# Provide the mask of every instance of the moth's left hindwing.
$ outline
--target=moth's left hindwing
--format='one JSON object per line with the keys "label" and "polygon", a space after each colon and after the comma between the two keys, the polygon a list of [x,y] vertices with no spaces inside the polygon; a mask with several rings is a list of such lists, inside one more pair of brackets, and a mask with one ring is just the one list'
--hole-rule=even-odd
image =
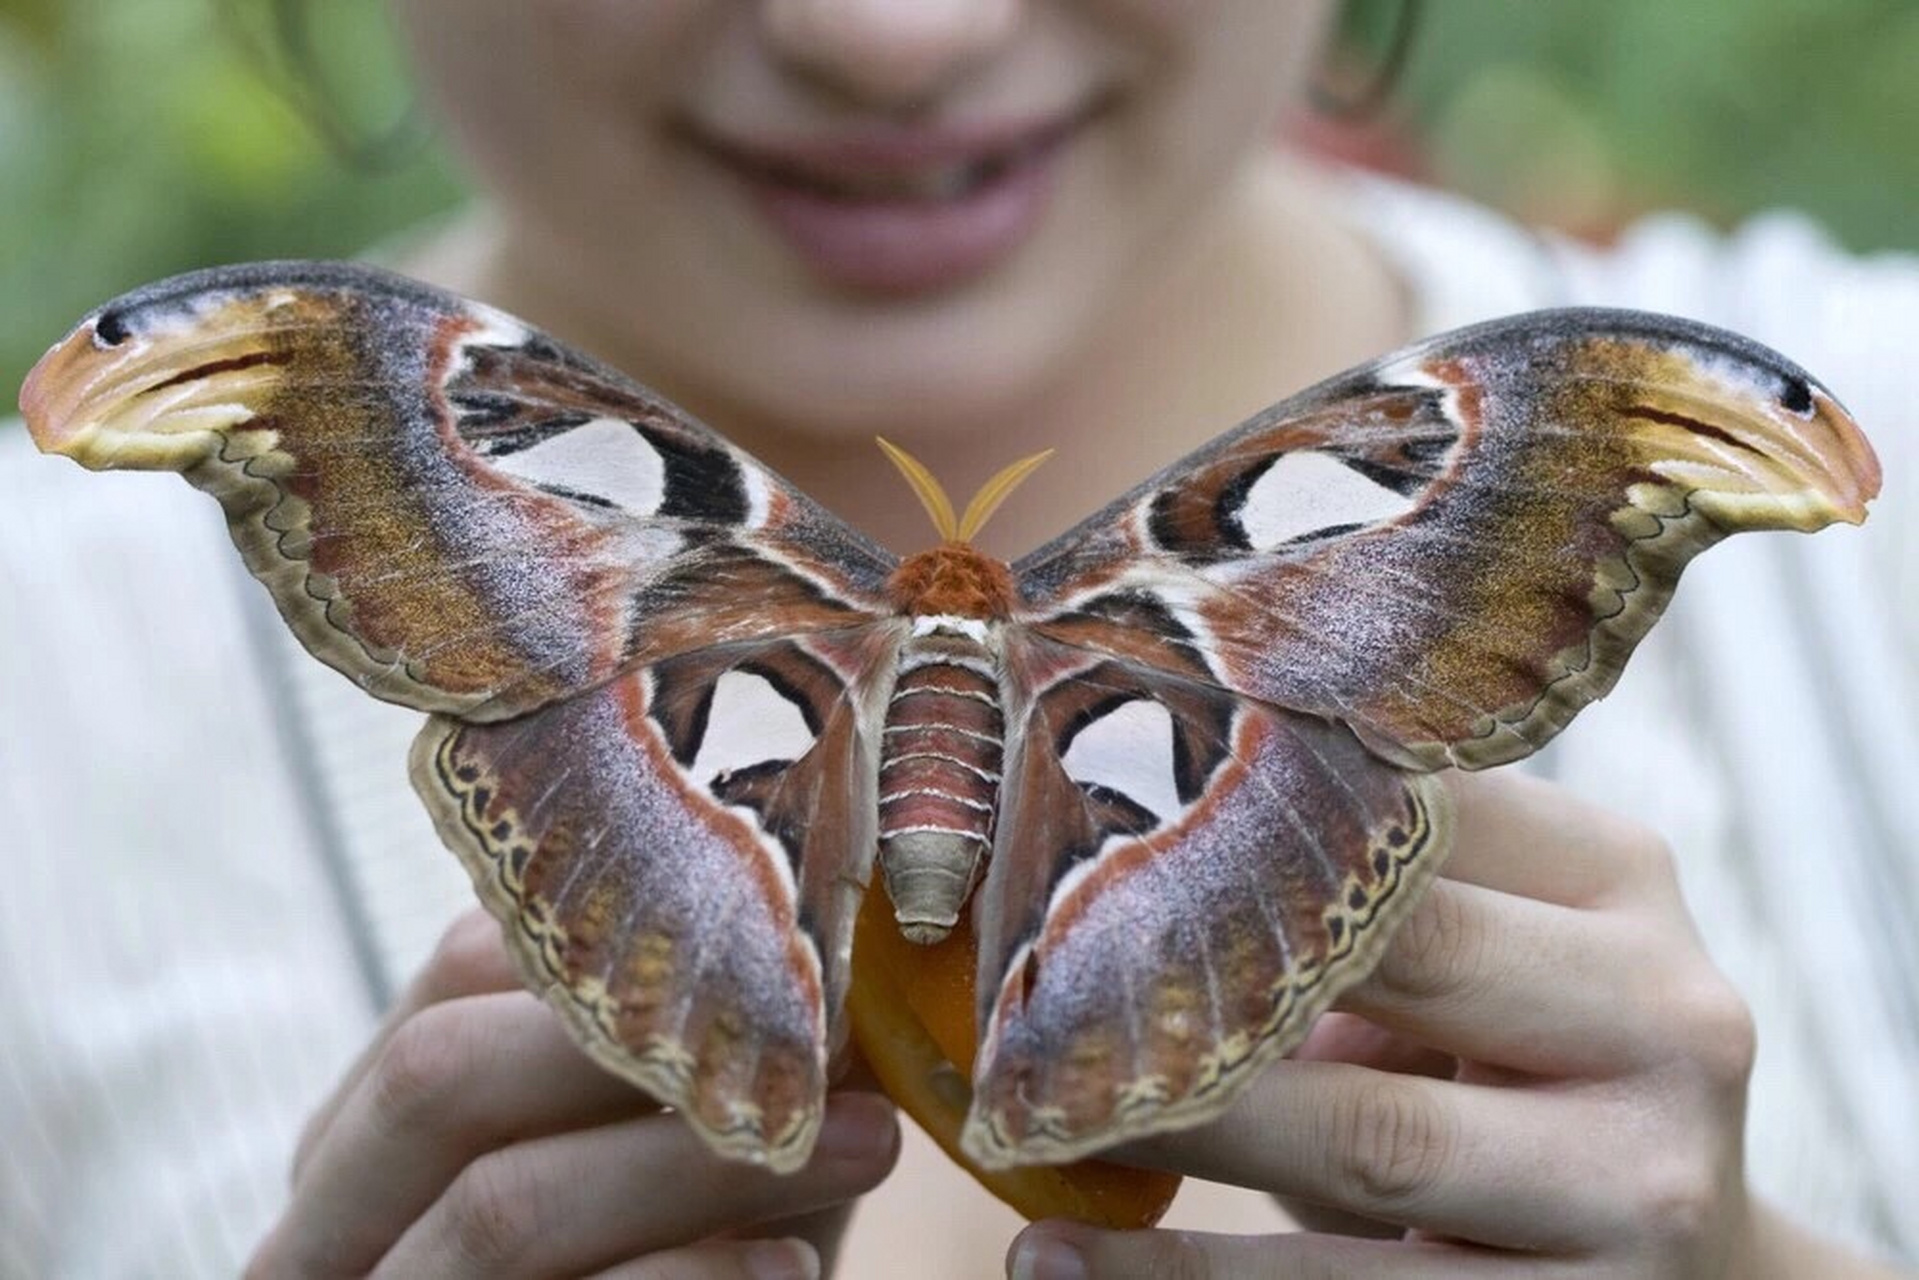
{"label": "moth's left hindwing", "polygon": [[598,1059],[682,1111],[718,1149],[787,1170],[802,1163],[814,1139],[848,971],[853,909],[874,847],[872,670],[889,662],[895,628],[879,589],[896,562],[721,438],[637,385],[493,310],[360,266],[282,262],[199,273],[140,289],[90,315],[35,368],[21,401],[37,443],[95,468],[175,469],[222,501],[237,546],[307,648],[376,696],[435,713],[415,750],[414,781],[505,931],[523,971],[554,1002]]}

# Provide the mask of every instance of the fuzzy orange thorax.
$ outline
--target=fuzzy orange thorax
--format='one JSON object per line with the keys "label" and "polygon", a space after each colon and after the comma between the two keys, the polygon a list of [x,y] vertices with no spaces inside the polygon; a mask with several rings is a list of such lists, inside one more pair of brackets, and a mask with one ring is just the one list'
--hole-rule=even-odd
{"label": "fuzzy orange thorax", "polygon": [[906,558],[888,579],[887,587],[890,598],[901,613],[913,616],[950,616],[985,620],[1008,617],[1017,596],[1009,566],[971,546],[970,541],[1012,490],[1052,453],[1051,449],[1015,462],[992,477],[970,501],[963,516],[957,517],[943,487],[924,465],[903,450],[880,437],[879,446],[900,471],[922,503],[943,541],[940,545]]}
{"label": "fuzzy orange thorax", "polygon": [[887,591],[899,612],[915,617],[948,616],[981,619],[1000,619],[1009,616],[1016,597],[1011,569],[1003,562],[961,541],[948,541],[904,559],[887,581]]}

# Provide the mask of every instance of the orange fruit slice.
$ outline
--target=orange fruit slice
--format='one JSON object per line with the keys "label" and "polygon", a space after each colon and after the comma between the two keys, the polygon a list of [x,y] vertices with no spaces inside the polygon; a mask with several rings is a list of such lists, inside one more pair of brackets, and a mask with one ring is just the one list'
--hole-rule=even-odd
{"label": "orange fruit slice", "polygon": [[930,947],[910,942],[901,934],[881,878],[876,875],[864,898],[856,925],[849,1010],[857,1046],[887,1092],[956,1162],[990,1192],[1028,1218],[1063,1217],[1107,1228],[1132,1229],[1153,1225],[1171,1203],[1181,1181],[1180,1176],[1093,1160],[992,1171],[981,1169],[960,1149],[959,1136],[971,1099],[971,1069],[977,1046],[974,992],[978,948],[965,922],[943,941]]}

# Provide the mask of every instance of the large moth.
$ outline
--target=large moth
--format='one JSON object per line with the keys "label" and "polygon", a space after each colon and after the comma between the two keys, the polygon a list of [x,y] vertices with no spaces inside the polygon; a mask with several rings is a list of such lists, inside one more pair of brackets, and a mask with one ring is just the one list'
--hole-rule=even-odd
{"label": "large moth", "polygon": [[678,1110],[718,1152],[791,1171],[809,1155],[846,1018],[854,918],[876,865],[905,934],[923,944],[959,928],[977,941],[977,1052],[962,1145],[985,1168],[1063,1161],[1212,1116],[1367,969],[1445,853],[1451,828],[1438,769],[1494,766],[1532,753],[1613,683],[1692,556],[1731,532],[1859,521],[1880,480],[1869,445],[1827,390],[1774,352],[1699,324],[1631,312],[1572,310],[1504,319],[1442,336],[1330,380],[1257,415],[1010,566],[975,550],[932,483],[906,464],[949,539],[903,561],[855,532],[721,437],[645,389],[497,311],[361,266],[276,263],[195,273],[132,292],[88,316],[35,367],[21,402],[39,445],[96,468],[174,469],[223,503],[239,551],[308,649],[374,695],[431,713],[411,758],[414,783],[522,966],[592,1057]]}

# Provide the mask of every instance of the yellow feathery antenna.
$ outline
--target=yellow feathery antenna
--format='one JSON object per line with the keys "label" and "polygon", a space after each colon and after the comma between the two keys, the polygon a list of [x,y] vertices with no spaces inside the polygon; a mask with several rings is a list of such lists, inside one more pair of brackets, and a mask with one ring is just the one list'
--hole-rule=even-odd
{"label": "yellow feathery antenna", "polygon": [[952,541],[958,537],[958,526],[951,503],[942,485],[923,464],[904,450],[882,437],[875,437],[880,448],[902,474],[929,515],[942,540]]}
{"label": "yellow feathery antenna", "polygon": [[959,522],[957,536],[959,541],[970,542],[1014,489],[1056,451],[1051,448],[1012,463],[993,476],[972,498]]}
{"label": "yellow feathery antenna", "polygon": [[879,447],[902,474],[929,515],[939,536],[946,541],[970,542],[1016,487],[1056,451],[1050,448],[1010,464],[986,482],[968,504],[963,516],[956,520],[952,505],[942,485],[923,464],[904,450],[882,437],[875,437]]}

